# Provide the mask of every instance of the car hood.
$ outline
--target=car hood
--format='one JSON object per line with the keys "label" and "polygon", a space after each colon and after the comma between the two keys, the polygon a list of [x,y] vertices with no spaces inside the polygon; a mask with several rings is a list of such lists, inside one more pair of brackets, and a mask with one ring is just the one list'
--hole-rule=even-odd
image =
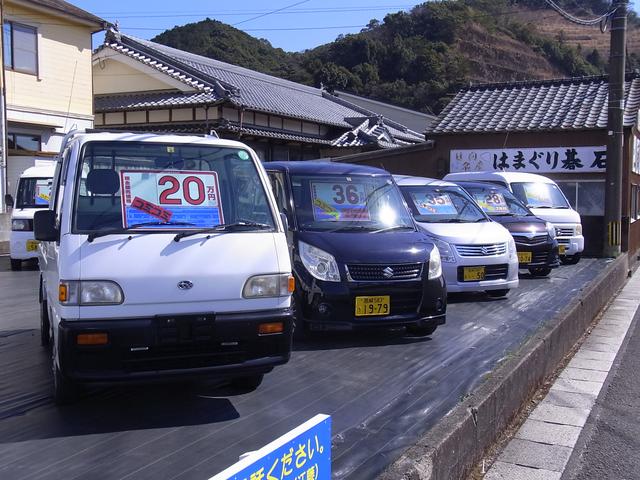
{"label": "car hood", "polygon": [[549,208],[529,208],[537,217],[555,224],[577,224],[581,223],[580,215],[575,210],[571,209]]}
{"label": "car hood", "polygon": [[491,218],[505,227],[512,233],[526,233],[539,232],[543,233],[546,232],[546,221],[534,216],[523,216],[525,215],[511,216],[504,215],[502,216],[492,216]]}
{"label": "car hood", "polygon": [[321,249],[333,255],[337,262],[342,263],[410,263],[427,261],[434,244],[421,231],[391,231],[378,233],[356,232],[298,232],[297,239]]}
{"label": "car hood", "polygon": [[461,244],[488,244],[508,241],[511,238],[509,233],[501,224],[491,221],[486,222],[472,223],[432,223],[418,222],[419,225],[424,231],[433,236],[448,243]]}

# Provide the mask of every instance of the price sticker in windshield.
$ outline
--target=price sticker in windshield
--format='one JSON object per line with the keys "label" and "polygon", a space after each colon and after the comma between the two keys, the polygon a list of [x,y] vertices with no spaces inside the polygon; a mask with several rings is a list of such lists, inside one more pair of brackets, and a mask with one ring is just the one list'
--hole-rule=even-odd
{"label": "price sticker in windshield", "polygon": [[46,180],[36,180],[35,190],[34,194],[35,196],[34,200],[36,205],[48,205],[50,200],[51,180],[46,179]]}
{"label": "price sticker in windshield", "polygon": [[317,221],[370,221],[370,213],[366,203],[367,199],[367,185],[363,183],[331,182],[311,182],[311,189],[314,219]]}
{"label": "price sticker in windshield", "polygon": [[488,194],[478,193],[473,195],[476,202],[485,212],[490,214],[495,213],[509,213],[509,208],[502,194],[496,192],[492,192]]}
{"label": "price sticker in windshield", "polygon": [[224,222],[220,198],[220,192],[217,173],[208,171],[161,171],[139,170],[124,170],[120,172],[123,219],[124,228],[138,224],[152,222],[166,223],[167,225],[144,227],[149,229],[167,228],[174,229],[211,228]]}
{"label": "price sticker in windshield", "polygon": [[457,215],[458,213],[449,195],[445,193],[411,193],[411,197],[420,215],[431,215],[435,214],[440,215]]}

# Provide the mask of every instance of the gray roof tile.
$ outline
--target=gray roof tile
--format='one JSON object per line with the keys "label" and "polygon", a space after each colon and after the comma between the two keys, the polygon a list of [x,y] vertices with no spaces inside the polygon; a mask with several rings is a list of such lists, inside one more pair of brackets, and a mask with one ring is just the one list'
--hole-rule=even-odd
{"label": "gray roof tile", "polygon": [[[514,131],[531,131],[556,129],[569,130],[607,128],[608,78],[604,76],[543,81],[523,82],[482,85],[461,90],[440,115],[437,121],[427,130],[427,135],[451,133],[484,133]],[[626,79],[624,120],[625,126],[631,126],[635,124],[640,101],[640,74],[629,74]]]}
{"label": "gray roof tile", "polygon": [[127,110],[132,110],[163,107],[189,106],[201,104],[210,104],[224,99],[214,92],[200,92],[192,93],[170,92],[156,93],[126,94],[96,96],[94,100],[94,108],[96,112],[103,112]]}

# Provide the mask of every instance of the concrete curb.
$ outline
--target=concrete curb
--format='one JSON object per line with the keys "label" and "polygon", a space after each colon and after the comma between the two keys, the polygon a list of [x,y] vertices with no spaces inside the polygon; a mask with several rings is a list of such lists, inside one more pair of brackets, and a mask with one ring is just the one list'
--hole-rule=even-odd
{"label": "concrete curb", "polygon": [[378,477],[379,480],[433,480],[465,478],[487,449],[515,416],[523,405],[555,369],[593,320],[624,283],[628,272],[628,259],[626,253],[613,261],[575,298],[557,315],[543,326],[539,332],[524,343],[520,349],[494,371],[491,377],[420,439]]}

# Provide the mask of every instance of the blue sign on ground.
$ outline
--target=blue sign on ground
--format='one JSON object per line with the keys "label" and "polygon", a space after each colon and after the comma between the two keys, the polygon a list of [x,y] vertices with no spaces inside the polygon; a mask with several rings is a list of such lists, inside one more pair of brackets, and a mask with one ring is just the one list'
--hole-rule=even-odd
{"label": "blue sign on ground", "polygon": [[258,450],[251,453],[235,464],[210,479],[211,480],[331,480],[331,416],[320,414]]}

